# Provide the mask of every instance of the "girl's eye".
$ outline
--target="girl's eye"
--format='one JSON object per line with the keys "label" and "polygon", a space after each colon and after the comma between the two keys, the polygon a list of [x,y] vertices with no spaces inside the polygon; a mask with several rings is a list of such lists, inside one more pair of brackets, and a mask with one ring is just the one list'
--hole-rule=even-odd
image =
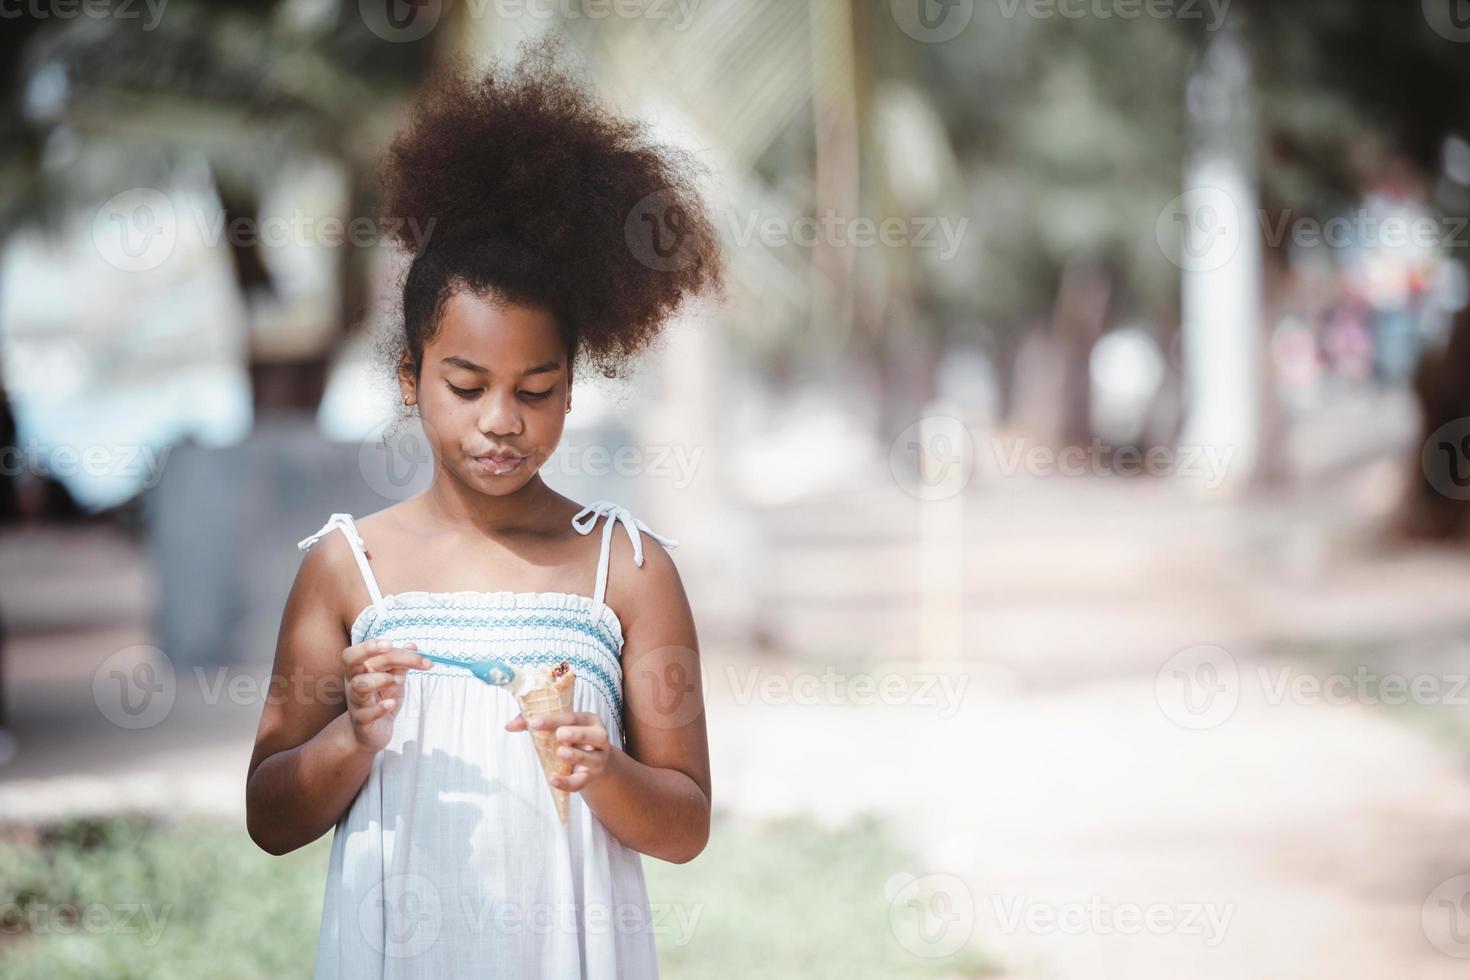
{"label": "girl's eye", "polygon": [[[466,399],[472,399],[478,396],[483,389],[479,388],[462,388],[446,381],[446,384],[450,391],[459,397]],[[548,397],[555,391],[554,387],[540,392],[522,391],[521,394],[528,399],[540,401]]]}

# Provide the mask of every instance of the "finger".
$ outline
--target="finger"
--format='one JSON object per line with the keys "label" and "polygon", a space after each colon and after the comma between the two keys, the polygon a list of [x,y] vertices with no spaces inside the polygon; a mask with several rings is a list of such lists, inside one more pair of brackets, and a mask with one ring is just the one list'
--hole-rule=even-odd
{"label": "finger", "polygon": [[408,643],[401,647],[394,647],[388,640],[375,640],[349,647],[343,653],[346,669],[353,672],[380,669],[383,664],[395,663],[407,667],[427,667],[430,663],[419,655],[415,643]]}
{"label": "finger", "polygon": [[389,672],[358,673],[348,681],[350,688],[362,691],[378,689],[386,684],[395,683],[399,679],[396,674]]}
{"label": "finger", "polygon": [[354,693],[349,696],[349,710],[359,710],[378,705],[389,699],[376,691]]}
{"label": "finger", "polygon": [[591,780],[594,774],[586,771],[580,771],[568,776],[555,776],[551,778],[552,785],[559,789],[565,790],[569,792],[580,792]]}
{"label": "finger", "polygon": [[557,741],[570,744],[590,744],[595,746],[607,744],[608,736],[605,728],[599,724],[594,726],[583,726],[569,725],[558,728],[556,732]]}
{"label": "finger", "polygon": [[505,725],[505,730],[515,732],[528,730],[524,714],[519,714]]}
{"label": "finger", "polygon": [[391,712],[397,703],[391,699],[375,703],[356,709],[352,716],[354,723],[360,726],[371,722]]}
{"label": "finger", "polygon": [[380,671],[393,668],[404,670],[429,669],[432,665],[430,661],[411,650],[395,649],[384,653],[374,654],[359,663],[358,670],[371,671]]}
{"label": "finger", "polygon": [[382,691],[386,688],[397,683],[398,679],[391,673],[366,673],[354,676],[349,682],[349,691],[351,696],[357,699],[357,703],[365,703],[371,694]]}
{"label": "finger", "polygon": [[565,761],[569,761],[575,765],[584,765],[591,766],[597,763],[597,751],[586,751],[565,746],[561,746],[557,751],[558,757]]}
{"label": "finger", "polygon": [[373,640],[347,647],[343,652],[344,664],[349,668],[355,667],[366,658],[375,654],[388,652],[392,647],[387,640]]}
{"label": "finger", "polygon": [[585,722],[584,713],[565,711],[567,712],[553,712],[543,715],[531,720],[530,727],[534,730],[541,730],[569,725],[575,725]]}

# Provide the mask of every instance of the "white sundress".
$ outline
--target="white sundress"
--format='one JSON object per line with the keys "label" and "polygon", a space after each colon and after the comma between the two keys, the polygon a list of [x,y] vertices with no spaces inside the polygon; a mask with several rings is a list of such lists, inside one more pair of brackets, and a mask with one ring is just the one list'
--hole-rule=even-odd
{"label": "white sundress", "polygon": [[[503,730],[519,712],[513,695],[453,666],[437,665],[405,674],[403,697],[390,742],[375,758],[362,789],[334,828],[314,976],[344,980],[481,977],[508,980],[657,977],[655,938],[640,855],[609,834],[577,793],[570,794],[568,823],[561,824],[529,733]],[[604,600],[612,536],[620,520],[632,541],[636,565],[643,565],[640,530],[669,547],[677,546],[614,503],[599,500],[573,517],[573,528],[586,535],[605,517],[594,597],[558,592],[407,592],[382,596],[351,515],[334,513],[322,530],[298,543],[303,552],[335,528],[344,531],[372,600],[351,626],[351,644],[381,638],[465,662],[496,657],[518,667],[570,662],[575,669],[574,710],[598,713],[615,748],[623,746],[622,626]]]}

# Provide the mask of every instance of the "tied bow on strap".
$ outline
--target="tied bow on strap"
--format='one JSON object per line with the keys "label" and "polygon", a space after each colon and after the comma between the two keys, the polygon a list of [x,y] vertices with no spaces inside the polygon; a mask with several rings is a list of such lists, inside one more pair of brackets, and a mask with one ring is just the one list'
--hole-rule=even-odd
{"label": "tied bow on strap", "polygon": [[644,522],[634,517],[628,509],[605,499],[586,506],[571,520],[575,530],[584,535],[592,533],[599,516],[608,516],[608,521],[604,533],[604,542],[610,542],[614,528],[619,521],[623,523],[633,546],[635,563],[641,567],[644,561],[640,532],[646,533],[668,548],[678,547],[678,541],[655,532]]}
{"label": "tied bow on strap", "polygon": [[341,513],[334,513],[319,531],[299,542],[298,549],[302,551],[307,550],[333,530],[339,528],[344,532],[357,549],[365,550],[365,543],[358,532],[350,515]]}

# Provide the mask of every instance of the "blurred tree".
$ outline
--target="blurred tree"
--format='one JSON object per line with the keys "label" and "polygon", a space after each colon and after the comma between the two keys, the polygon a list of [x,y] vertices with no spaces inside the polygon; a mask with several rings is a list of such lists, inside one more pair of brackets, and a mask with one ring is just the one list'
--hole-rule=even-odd
{"label": "blurred tree", "polygon": [[[1007,18],[996,5],[980,5],[959,39],[927,44],[903,31],[886,5],[829,0],[804,4],[710,0],[682,33],[659,21],[634,19],[596,26],[574,24],[604,83],[616,94],[651,90],[701,127],[726,165],[732,280],[760,301],[761,315],[730,322],[738,346],[779,374],[806,361],[828,375],[833,361],[849,358],[842,373],[874,379],[879,429],[888,434],[932,397],[940,355],[954,341],[983,342],[1006,367],[1023,331],[1039,320],[1060,338],[1079,394],[1063,425],[1074,437],[1087,431],[1086,366],[1092,342],[1114,317],[1144,307],[1159,321],[1177,300],[1178,280],[1162,270],[1152,225],[1162,202],[1177,194],[1182,110],[1175,87],[1158,80],[1183,77],[1187,46],[1164,24]],[[960,238],[953,254],[912,241],[900,247],[774,245],[749,232],[770,218],[820,220],[831,213],[844,220],[902,218],[914,238],[923,227],[932,246],[941,221]],[[1097,282],[1110,303],[1093,317],[1076,318],[1077,298],[1058,296],[1062,283]]]}
{"label": "blurred tree", "polygon": [[974,18],[959,39],[936,45],[899,45],[887,69],[916,77],[935,100],[965,175],[943,206],[973,217],[978,248],[963,255],[964,276],[932,282],[933,297],[971,334],[991,348],[1003,381],[1010,378],[1022,338],[1037,331],[1055,353],[1068,393],[1049,429],[1062,441],[1084,440],[1091,435],[1088,363],[1094,341],[1120,318],[1134,316],[1153,324],[1166,348],[1177,325],[1178,275],[1163,259],[1153,232],[1161,206],[1178,193],[1185,132],[1182,92],[1191,50],[1170,25],[1153,18],[1119,19],[1008,16],[1003,5],[976,4]]}
{"label": "blurred tree", "polygon": [[[1272,228],[1284,213],[1323,218],[1337,213],[1343,201],[1355,201],[1381,172],[1366,166],[1362,147],[1376,142],[1411,162],[1433,189],[1429,203],[1448,219],[1470,218],[1470,180],[1445,168],[1448,141],[1470,139],[1470,43],[1470,31],[1457,0],[1428,0],[1413,4],[1303,0],[1286,5],[1262,0],[1235,0],[1256,51],[1262,109],[1262,220]],[[1424,439],[1447,423],[1470,416],[1470,316],[1463,308],[1453,319],[1447,343],[1425,349],[1416,382]],[[1409,485],[1398,527],[1413,537],[1443,538],[1470,534],[1470,503],[1436,491],[1420,460],[1420,444],[1414,447]],[[1452,260],[1465,267],[1464,236],[1447,244]],[[1281,265],[1281,242],[1268,247],[1268,260]]]}
{"label": "blurred tree", "polygon": [[[215,0],[173,0],[153,17],[136,4],[109,6],[107,16],[55,17],[26,5],[7,19],[0,46],[6,70],[0,95],[0,235],[28,225],[55,230],[65,218],[133,187],[163,186],[183,158],[203,155],[227,219],[260,220],[261,195],[302,159],[331,160],[346,180],[348,213],[342,218],[374,217],[373,168],[392,121],[393,104],[426,73],[443,29],[411,41],[390,40],[370,28],[357,0]],[[276,356],[267,347],[251,344],[251,372],[258,407],[315,408],[332,351]],[[339,310],[327,336],[339,338],[357,323],[366,295],[369,249],[344,246],[336,250]],[[241,296],[272,291],[272,278],[253,239],[224,235]]]}
{"label": "blurred tree", "polygon": [[761,222],[779,221],[790,231],[793,222],[829,206],[847,218],[855,214],[857,122],[853,108],[863,97],[854,88],[862,82],[854,55],[850,0],[819,0],[807,5],[768,0],[709,0],[682,26],[659,18],[614,18],[602,23],[574,19],[565,25],[587,54],[600,87],[608,97],[647,117],[668,117],[707,136],[708,160],[719,166],[721,187],[711,189],[727,249],[731,280],[745,297],[761,296],[762,317],[731,319],[730,331],[737,350],[773,367],[847,339],[844,289],[848,269],[827,251],[774,240],[761,233]]}
{"label": "blurred tree", "polygon": [[[1194,18],[1008,17],[999,6],[976,5],[974,20],[955,41],[934,45],[894,44],[874,50],[877,72],[919,79],[936,102],[966,173],[968,198],[951,205],[976,217],[982,246],[972,278],[957,289],[935,291],[938,299],[983,324],[1003,367],[1022,336],[1038,329],[1062,334],[1078,322],[1065,283],[1092,281],[1067,274],[1069,266],[1090,270],[1101,256],[1115,259],[1115,289],[1094,291],[1113,300],[1104,322],[1073,334],[1066,375],[1077,388],[1090,338],[1132,311],[1158,323],[1165,347],[1178,316],[1180,271],[1163,260],[1153,234],[1163,204],[1179,193],[1186,152],[1186,83],[1222,24]],[[1443,168],[1446,140],[1470,130],[1470,101],[1458,95],[1470,80],[1470,26],[1456,18],[1455,0],[1403,5],[1315,0],[1284,4],[1263,0],[1235,0],[1227,13],[1250,47],[1260,200],[1242,209],[1263,228],[1278,226],[1283,215],[1326,219],[1361,197],[1368,179],[1361,147],[1376,139],[1416,163],[1435,189],[1433,203],[1447,217],[1470,215],[1470,186]],[[1470,317],[1460,315],[1448,345],[1428,350],[1419,376],[1426,434],[1466,413]],[[1406,528],[1466,528],[1465,504],[1435,492],[1421,469],[1416,448]],[[1262,238],[1266,319],[1283,284],[1287,242]],[[1070,404],[1059,427],[1074,438],[1084,430],[1086,402]],[[1262,473],[1273,477],[1273,439],[1266,438]]]}

